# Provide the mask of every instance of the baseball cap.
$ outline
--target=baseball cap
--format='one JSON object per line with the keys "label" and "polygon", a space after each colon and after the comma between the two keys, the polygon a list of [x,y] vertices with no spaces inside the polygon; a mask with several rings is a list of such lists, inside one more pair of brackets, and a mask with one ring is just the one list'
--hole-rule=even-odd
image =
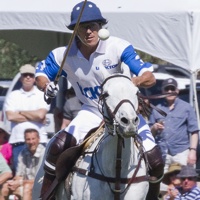
{"label": "baseball cap", "polygon": [[174,86],[176,89],[178,85],[176,80],[172,78],[167,78],[169,79],[164,80],[162,84],[162,89],[163,89],[169,86]]}
{"label": "baseball cap", "polygon": [[32,65],[28,64],[26,64],[22,66],[19,71],[20,71],[21,74],[30,73],[31,74],[35,74],[35,69]]}
{"label": "baseball cap", "polygon": [[[107,21],[105,18],[104,19],[99,8],[93,2],[87,1],[84,8],[80,21],[80,23],[83,23],[95,21],[99,21],[106,25]],[[74,6],[74,7],[71,13],[71,22],[67,27],[71,30],[73,30],[77,22],[82,8],[84,4],[84,2],[83,1]]]}

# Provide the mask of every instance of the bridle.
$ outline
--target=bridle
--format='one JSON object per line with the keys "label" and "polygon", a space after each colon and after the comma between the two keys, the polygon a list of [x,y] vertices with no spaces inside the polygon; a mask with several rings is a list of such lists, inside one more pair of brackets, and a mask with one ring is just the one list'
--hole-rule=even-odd
{"label": "bridle", "polygon": [[[121,177],[121,173],[122,155],[122,149],[124,146],[124,138],[123,138],[119,135],[117,135],[118,140],[117,143],[117,151],[116,164],[115,168],[116,170],[115,177],[111,177],[105,176],[99,164],[96,154],[98,151],[100,147],[102,142],[108,137],[112,137],[113,136],[109,135],[101,137],[97,145],[93,151],[85,152],[84,151],[83,156],[88,155],[86,154],[91,154],[91,162],[90,167],[88,170],[75,166],[73,167],[73,171],[75,171],[83,175],[88,176],[92,178],[97,179],[101,181],[107,182],[108,185],[111,191],[114,195],[114,200],[120,200],[120,195],[126,192],[133,183],[137,183],[149,180],[149,176],[147,174],[142,176],[137,176],[137,174],[140,168],[141,162],[143,158],[143,147],[139,138],[135,138],[137,142],[137,146],[139,150],[139,158],[137,166],[131,178],[123,178]],[[100,174],[95,172],[94,160],[95,160],[100,171]],[[120,188],[121,184],[126,184],[126,187],[123,189]],[[111,183],[115,183],[115,187],[114,189],[111,187]]]}
{"label": "bridle", "polygon": [[[117,150],[115,170],[115,177],[109,177],[104,175],[103,171],[100,167],[97,157],[97,153],[102,143],[109,135],[106,136],[101,138],[94,150],[89,152],[85,152],[84,154],[91,154],[91,164],[89,170],[83,169],[78,167],[74,167],[73,170],[79,173],[101,181],[107,182],[110,189],[114,196],[114,200],[120,200],[120,195],[125,193],[128,190],[132,183],[136,183],[144,181],[148,181],[152,179],[148,174],[149,168],[148,160],[144,153],[144,148],[142,144],[142,140],[138,134],[136,134],[133,136],[137,147],[139,151],[138,158],[138,163],[133,173],[131,178],[121,178],[121,167],[123,158],[122,157],[122,150],[124,146],[124,138],[119,134],[119,124],[116,120],[115,116],[119,109],[123,103],[129,103],[133,108],[136,111],[135,107],[132,102],[128,99],[124,99],[119,102],[116,106],[114,110],[112,111],[106,101],[106,98],[109,97],[109,94],[103,90],[103,86],[107,83],[108,80],[119,77],[123,77],[129,79],[131,82],[131,79],[121,74],[117,74],[109,77],[105,79],[101,86],[102,90],[101,94],[99,98],[99,105],[103,105],[99,110],[102,114],[106,125],[108,128],[111,127],[113,131],[107,133],[111,134],[110,135],[117,136]],[[137,176],[137,174],[141,165],[142,159],[144,159],[146,164],[146,175],[141,176]],[[94,158],[100,171],[101,172],[96,174],[94,165]],[[126,186],[122,189],[120,184],[126,184]],[[114,183],[114,188],[111,187],[111,183]],[[105,110],[107,113],[107,115],[103,114]],[[142,99],[142,96],[137,95]]]}
{"label": "bridle", "polygon": [[[99,98],[99,106],[101,103],[102,107],[102,110],[98,109],[102,114],[104,118],[105,123],[108,129],[108,133],[112,135],[116,135],[118,136],[117,147],[116,170],[116,176],[114,181],[112,179],[114,178],[109,178],[104,176],[102,172],[101,171],[102,175],[98,175],[98,178],[96,174],[95,173],[95,178],[99,179],[104,179],[108,184],[110,189],[114,194],[114,199],[116,200],[120,199],[120,194],[122,194],[127,191],[130,186],[133,182],[137,182],[138,180],[143,181],[147,180],[147,177],[145,176],[136,177],[138,171],[143,157],[143,147],[138,135],[135,133],[133,137],[137,140],[139,148],[140,156],[138,164],[131,178],[129,180],[128,178],[124,179],[121,178],[121,171],[122,153],[122,149],[124,145],[124,138],[123,138],[118,134],[119,132],[119,124],[116,120],[115,116],[119,109],[123,103],[129,103],[133,108],[136,111],[135,107],[132,102],[128,99],[124,99],[119,102],[116,106],[114,110],[112,111],[106,101],[106,98],[110,95],[106,92],[104,92],[103,87],[107,82],[109,80],[115,78],[121,77],[126,78],[131,81],[131,79],[126,76],[121,74],[117,74],[109,77],[105,79],[101,86],[102,90],[101,94]],[[122,190],[121,191],[120,184],[126,182],[127,186]],[[110,182],[114,182],[115,183],[115,189],[111,189]],[[104,113],[103,110],[107,112],[107,117]]]}
{"label": "bridle", "polygon": [[[134,139],[139,152],[138,157],[138,163],[131,177],[132,178],[121,178],[121,167],[123,158],[122,157],[122,150],[125,144],[124,139],[119,133],[120,132],[119,128],[119,124],[116,120],[115,116],[119,109],[123,103],[129,103],[133,108],[136,111],[135,107],[132,102],[128,99],[124,99],[119,102],[116,106],[114,110],[112,111],[106,101],[106,98],[110,95],[102,89],[104,85],[105,85],[107,81],[114,78],[121,77],[126,78],[131,81],[131,79],[121,74],[117,74],[109,77],[105,79],[101,86],[102,90],[99,100],[99,104],[102,105],[101,110],[99,109],[103,116],[109,135],[104,135],[99,141],[97,145],[93,151],[86,152],[82,155],[91,154],[91,160],[90,167],[88,170],[78,167],[73,167],[73,171],[75,171],[79,173],[90,177],[96,179],[106,182],[114,196],[114,200],[120,200],[120,195],[125,193],[133,183],[137,183],[145,181],[148,181],[148,175],[146,174],[142,176],[136,176],[140,168],[142,160],[144,157],[144,149],[142,144],[142,140],[138,134],[136,133],[132,136]],[[98,162],[97,153],[103,141],[108,137],[112,137],[113,136],[117,136],[117,146],[115,172],[115,177],[111,177],[105,176]],[[100,171],[100,173],[95,172],[94,160],[95,160]],[[126,184],[126,186],[122,189],[120,184]],[[111,183],[114,183],[115,187],[113,188],[111,187]],[[104,113],[105,109],[106,110],[107,117]],[[109,127],[111,127],[111,131],[109,133]],[[133,142],[132,140],[129,142]]]}
{"label": "bridle", "polygon": [[[130,78],[126,76],[121,74],[117,74],[109,77],[105,79],[103,83],[101,85],[102,90],[99,99],[99,105],[103,105],[102,106],[100,111],[100,106],[99,109],[100,113],[102,114],[106,125],[107,125],[108,128],[112,126],[114,126],[113,127],[112,131],[109,131],[110,134],[115,135],[116,135],[117,129],[119,128],[119,124],[116,120],[115,116],[119,109],[123,103],[129,103],[133,108],[136,111],[135,107],[132,102],[128,99],[124,99],[119,102],[116,106],[114,110],[112,111],[106,101],[106,98],[110,95],[106,92],[104,92],[103,87],[106,83],[109,80],[115,78],[121,77],[126,78],[131,81],[131,79]],[[104,110],[106,111],[108,116],[105,115],[103,111]]]}

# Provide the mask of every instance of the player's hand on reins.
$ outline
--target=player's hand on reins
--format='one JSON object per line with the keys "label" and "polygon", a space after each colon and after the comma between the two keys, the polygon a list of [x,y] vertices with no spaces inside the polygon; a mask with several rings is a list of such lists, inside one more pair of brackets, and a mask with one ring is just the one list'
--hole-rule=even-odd
{"label": "player's hand on reins", "polygon": [[54,83],[55,82],[51,82],[49,83],[48,83],[46,87],[45,92],[46,97],[51,98],[55,98],[59,90],[59,85]]}
{"label": "player's hand on reins", "polygon": [[51,99],[56,97],[57,94],[59,90],[59,85],[54,83],[55,82],[49,82],[46,87],[44,93],[44,98],[48,105],[49,104],[51,103]]}

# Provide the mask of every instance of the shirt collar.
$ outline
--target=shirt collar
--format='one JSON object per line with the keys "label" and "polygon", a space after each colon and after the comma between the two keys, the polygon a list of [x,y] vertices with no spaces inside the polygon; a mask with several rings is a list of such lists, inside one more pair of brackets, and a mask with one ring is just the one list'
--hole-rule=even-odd
{"label": "shirt collar", "polygon": [[27,92],[28,91],[26,91],[22,88],[20,88],[20,91],[21,93],[29,95],[36,94],[36,87],[34,85],[32,90]]}
{"label": "shirt collar", "polygon": [[33,155],[32,154],[29,150],[27,146],[26,149],[27,147],[27,151],[25,151],[25,154],[29,156],[30,155],[32,155],[34,157],[39,158],[40,157],[42,152],[43,146],[42,144],[39,144],[37,148],[35,153]]}
{"label": "shirt collar", "polygon": [[[100,40],[99,39],[99,43],[95,52],[99,53],[100,54],[104,54],[106,51],[107,40],[104,41]],[[72,44],[71,48],[69,52],[69,56],[81,55],[77,52],[79,52],[79,49],[78,49],[76,41],[74,40],[72,43]]]}
{"label": "shirt collar", "polygon": [[[176,106],[179,100],[180,100],[177,96],[174,102],[174,106]],[[163,103],[164,105],[164,106],[168,107],[168,104],[166,100],[165,99]]]}
{"label": "shirt collar", "polygon": [[99,43],[97,47],[96,52],[100,54],[105,54],[106,50],[106,48],[107,40],[104,41],[100,40],[99,39]]}

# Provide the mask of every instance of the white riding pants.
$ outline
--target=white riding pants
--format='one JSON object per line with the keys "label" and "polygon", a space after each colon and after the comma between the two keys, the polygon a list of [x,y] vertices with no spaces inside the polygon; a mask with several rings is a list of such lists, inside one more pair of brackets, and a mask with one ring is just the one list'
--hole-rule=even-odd
{"label": "white riding pants", "polygon": [[102,121],[102,117],[101,117],[96,114],[98,112],[99,113],[98,109],[96,109],[96,108],[83,105],[82,108],[77,115],[65,129],[65,131],[71,134],[76,138],[77,144],[80,144],[83,140],[86,135],[91,129],[99,126]]}
{"label": "white riding pants", "polygon": [[[93,107],[85,106],[84,104],[81,111],[79,111],[78,115],[72,120],[68,127],[65,128],[65,131],[71,134],[76,138],[77,144],[80,144],[83,140],[86,135],[91,129],[99,126],[103,119],[97,108]],[[149,126],[146,123],[144,119],[139,116],[140,118],[140,123],[138,132],[140,135],[142,139],[145,150],[148,151],[152,149],[156,145],[155,142],[154,138],[151,133]]]}

